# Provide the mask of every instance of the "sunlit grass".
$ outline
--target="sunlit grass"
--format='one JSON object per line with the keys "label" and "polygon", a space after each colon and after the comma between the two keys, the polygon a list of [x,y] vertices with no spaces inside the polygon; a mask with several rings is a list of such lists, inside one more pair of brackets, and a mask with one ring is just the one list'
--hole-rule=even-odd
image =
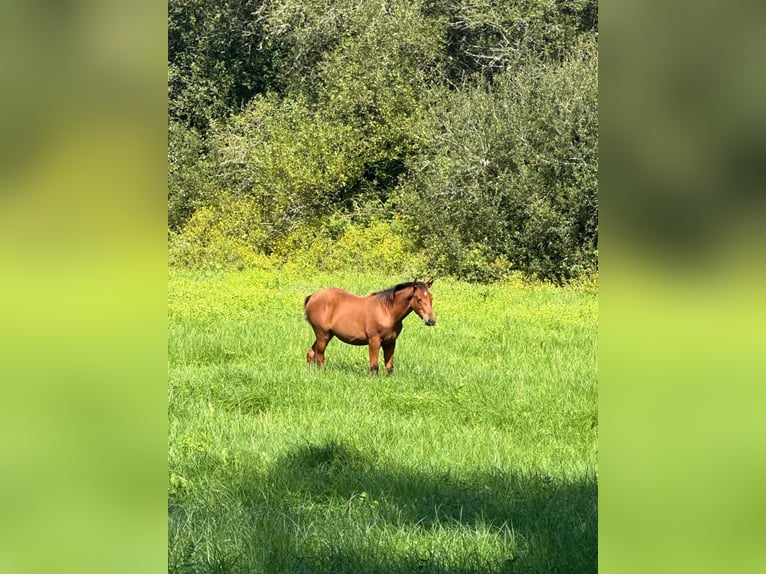
{"label": "sunlit grass", "polygon": [[333,341],[328,348],[326,369],[306,366],[304,354],[314,339],[301,309],[305,295],[323,286],[338,285],[361,294],[384,288],[404,278],[357,276],[303,276],[257,271],[203,274],[173,271],[169,279],[169,569],[174,572],[594,572],[597,564],[597,451],[596,294],[586,289],[510,283],[484,287],[437,279],[432,289],[438,325],[428,329],[414,316],[408,318],[398,344],[394,375],[369,376],[367,350]]}

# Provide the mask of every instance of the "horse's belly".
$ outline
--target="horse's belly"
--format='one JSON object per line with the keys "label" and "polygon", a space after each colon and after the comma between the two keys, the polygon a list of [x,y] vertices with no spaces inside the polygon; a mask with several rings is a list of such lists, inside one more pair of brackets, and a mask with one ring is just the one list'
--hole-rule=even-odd
{"label": "horse's belly", "polygon": [[348,344],[355,345],[359,345],[359,346],[368,344],[368,340],[365,334],[356,334],[348,332],[333,330],[333,334],[339,339],[344,342]]}
{"label": "horse's belly", "polygon": [[339,339],[344,342],[351,345],[362,346],[368,344],[368,340],[360,338],[349,338],[338,335]]}

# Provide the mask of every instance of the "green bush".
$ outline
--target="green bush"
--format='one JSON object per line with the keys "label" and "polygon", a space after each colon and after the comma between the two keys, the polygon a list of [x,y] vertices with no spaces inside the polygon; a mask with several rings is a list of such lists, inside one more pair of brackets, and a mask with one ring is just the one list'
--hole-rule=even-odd
{"label": "green bush", "polygon": [[215,196],[216,200],[210,205],[198,208],[180,232],[171,232],[169,238],[169,262],[170,266],[209,269],[258,267],[265,268],[272,266],[269,258],[263,254],[263,243],[265,235],[258,207],[253,199],[245,197],[232,198],[220,193]]}
{"label": "green bush", "polygon": [[170,230],[176,231],[180,230],[196,209],[206,204],[209,198],[212,185],[209,163],[206,158],[204,141],[196,130],[188,128],[177,122],[170,121],[168,131],[168,226]]}
{"label": "green bush", "polygon": [[402,275],[423,276],[425,271],[425,260],[399,218],[389,220],[379,219],[367,222],[353,222],[350,216],[338,213],[328,219],[323,226],[314,228],[303,226],[297,229],[281,242],[276,253],[286,268],[294,270],[345,271],[381,272]]}
{"label": "green bush", "polygon": [[298,225],[289,233],[270,246],[270,255],[263,254],[267,235],[260,214],[260,207],[252,198],[244,197],[235,198],[219,193],[215,204],[198,209],[180,232],[170,232],[169,258],[171,266],[205,269],[238,268],[273,268],[278,265],[288,271],[355,271],[385,273],[409,276],[424,276],[426,271],[425,258],[409,235],[406,227],[399,218],[386,219],[372,214],[363,220],[354,221],[350,215],[337,212],[318,224],[306,222]]}
{"label": "green bush", "polygon": [[521,68],[496,75],[493,83],[453,92],[446,91],[436,98],[420,139],[430,144],[408,167],[410,177],[399,190],[396,202],[429,254],[429,261],[443,272],[472,280],[487,281],[516,269],[541,278],[561,280],[595,268],[598,235],[597,176],[598,172],[597,69],[595,41],[581,43],[560,65],[533,61]]}
{"label": "green bush", "polygon": [[302,224],[317,224],[340,208],[346,207],[350,189],[361,176],[363,167],[357,148],[357,137],[351,128],[323,116],[301,98],[280,100],[274,95],[254,99],[245,111],[217,129],[211,139],[218,183],[233,197],[246,197],[255,202],[266,233],[263,248],[268,254],[278,241]]}

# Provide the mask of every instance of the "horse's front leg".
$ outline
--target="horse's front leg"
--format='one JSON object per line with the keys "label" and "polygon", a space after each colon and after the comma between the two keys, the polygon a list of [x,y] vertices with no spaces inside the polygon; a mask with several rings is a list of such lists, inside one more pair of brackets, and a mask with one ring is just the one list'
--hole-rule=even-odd
{"label": "horse's front leg", "polygon": [[392,373],[394,366],[394,353],[396,344],[396,340],[393,340],[383,344],[385,367],[388,374]]}
{"label": "horse's front leg", "polygon": [[369,339],[370,374],[378,374],[379,370],[379,359],[380,347],[381,345],[380,340],[374,339]]}

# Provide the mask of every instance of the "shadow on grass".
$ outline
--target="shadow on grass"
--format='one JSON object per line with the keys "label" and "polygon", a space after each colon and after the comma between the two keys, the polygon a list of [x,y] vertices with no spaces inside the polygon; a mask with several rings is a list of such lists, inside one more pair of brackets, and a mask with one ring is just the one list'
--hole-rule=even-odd
{"label": "shadow on grass", "polygon": [[[574,483],[543,476],[499,471],[480,473],[436,473],[406,468],[381,468],[374,455],[365,454],[343,444],[332,442],[319,445],[305,445],[290,452],[265,473],[242,473],[231,491],[237,499],[238,529],[226,535],[226,521],[236,521],[228,508],[212,518],[222,539],[238,538],[243,542],[224,548],[224,544],[210,544],[204,562],[177,559],[185,551],[190,557],[194,549],[171,548],[171,572],[289,572],[386,574],[397,572],[443,573],[526,572],[597,572],[597,485],[595,477]],[[187,527],[195,530],[194,518],[190,518]]]}

